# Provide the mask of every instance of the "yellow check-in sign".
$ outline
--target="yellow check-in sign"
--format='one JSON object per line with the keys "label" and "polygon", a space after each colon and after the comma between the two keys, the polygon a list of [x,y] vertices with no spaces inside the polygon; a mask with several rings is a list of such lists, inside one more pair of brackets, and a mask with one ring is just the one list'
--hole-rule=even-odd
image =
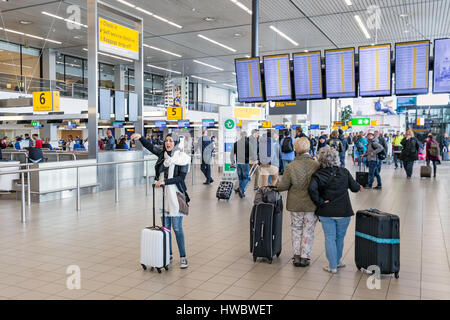
{"label": "yellow check-in sign", "polygon": [[186,108],[184,107],[168,107],[167,110],[167,120],[185,120],[186,118]]}
{"label": "yellow check-in sign", "polygon": [[110,53],[124,57],[137,60],[139,59],[139,32],[121,25],[102,18],[98,18],[99,28],[99,50],[101,51]]}
{"label": "yellow check-in sign", "polygon": [[58,91],[46,91],[42,92],[33,92],[33,111],[60,111],[60,92]]}
{"label": "yellow check-in sign", "polygon": [[271,122],[269,121],[263,121],[262,126],[264,128],[271,128]]}
{"label": "yellow check-in sign", "polygon": [[261,108],[251,107],[234,107],[233,112],[234,117],[238,119],[249,120],[260,120],[261,118]]}

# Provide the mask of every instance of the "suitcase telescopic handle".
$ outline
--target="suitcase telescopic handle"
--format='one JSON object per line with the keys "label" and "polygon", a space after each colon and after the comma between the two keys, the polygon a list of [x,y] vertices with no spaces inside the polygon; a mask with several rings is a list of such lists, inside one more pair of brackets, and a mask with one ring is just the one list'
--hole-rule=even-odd
{"label": "suitcase telescopic handle", "polygon": [[[155,188],[156,188],[155,184],[152,184],[153,194],[153,227],[155,227],[156,211],[156,203]],[[161,185],[160,187],[162,188],[163,194],[162,214],[163,219],[162,220],[162,226],[165,227],[165,185]]]}

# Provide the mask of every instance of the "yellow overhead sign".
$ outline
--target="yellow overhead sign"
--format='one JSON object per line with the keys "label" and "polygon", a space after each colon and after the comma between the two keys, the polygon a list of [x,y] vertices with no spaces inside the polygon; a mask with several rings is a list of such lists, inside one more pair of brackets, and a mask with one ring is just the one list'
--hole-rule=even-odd
{"label": "yellow overhead sign", "polygon": [[99,17],[99,50],[125,57],[137,60],[139,59],[139,32]]}
{"label": "yellow overhead sign", "polygon": [[263,121],[262,126],[264,128],[271,128],[271,122],[269,121]]}
{"label": "yellow overhead sign", "polygon": [[261,108],[249,107],[234,107],[234,118],[246,120],[260,120],[261,118]]}
{"label": "yellow overhead sign", "polygon": [[42,92],[33,92],[33,111],[60,111],[60,92],[58,91],[46,91]]}
{"label": "yellow overhead sign", "polygon": [[167,120],[185,120],[186,118],[186,108],[184,107],[168,107],[167,110]]}

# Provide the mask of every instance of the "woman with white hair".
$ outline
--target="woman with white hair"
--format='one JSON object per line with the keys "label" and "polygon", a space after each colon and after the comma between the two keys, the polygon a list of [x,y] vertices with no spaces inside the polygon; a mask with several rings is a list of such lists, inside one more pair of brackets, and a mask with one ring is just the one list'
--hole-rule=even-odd
{"label": "woman with white hair", "polygon": [[341,261],[346,231],[350,222],[351,218],[354,214],[348,192],[348,189],[355,193],[363,190],[363,187],[356,182],[349,171],[345,168],[340,167],[340,163],[339,152],[327,145],[319,151],[318,158],[320,169],[312,176],[308,190],[310,197],[317,207],[316,214],[322,224],[325,238],[325,242],[326,256],[330,265],[325,266],[324,270],[331,273],[337,273],[337,269],[346,266]]}
{"label": "woman with white hair", "polygon": [[295,139],[294,148],[296,155],[294,161],[287,164],[281,180],[277,185],[278,191],[288,191],[286,209],[291,212],[291,221],[292,243],[294,252],[293,263],[295,267],[305,267],[309,265],[311,249],[313,244],[315,227],[317,219],[314,213],[316,206],[312,201],[308,193],[308,188],[312,175],[316,172],[319,167],[319,163],[313,159],[309,153],[310,147],[310,141],[305,137]]}

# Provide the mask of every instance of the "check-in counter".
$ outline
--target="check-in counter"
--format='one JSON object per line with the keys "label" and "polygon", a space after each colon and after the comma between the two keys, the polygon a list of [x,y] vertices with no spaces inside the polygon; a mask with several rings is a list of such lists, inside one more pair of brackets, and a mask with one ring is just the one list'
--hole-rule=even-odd
{"label": "check-in counter", "polygon": [[[138,150],[122,151],[116,150],[118,151],[104,151],[98,153],[98,162],[101,163],[107,162],[126,161],[142,159],[150,159],[144,167],[144,162],[131,163],[127,164],[120,164],[118,169],[119,171],[119,188],[131,187],[137,185],[145,183],[145,178],[148,172],[149,177],[154,177],[155,173],[154,168],[157,160],[156,156],[145,151]],[[107,166],[102,166],[98,167],[98,179],[100,187],[100,191],[110,190],[115,188],[115,165],[109,165]]]}
{"label": "check-in counter", "polygon": [[[71,197],[75,196],[77,185],[77,168],[70,168],[71,166],[83,164],[95,164],[97,160],[77,160],[75,161],[46,162],[35,164],[29,168],[38,168],[59,167],[57,169],[35,172],[31,172],[31,195],[32,201],[40,202]],[[96,166],[90,166],[88,167],[82,167],[78,169],[80,173],[80,181],[81,193],[90,193],[94,192],[98,189],[97,168]]]}
{"label": "check-in counter", "polygon": [[[19,174],[9,174],[7,175],[0,175],[0,191],[9,191],[7,192],[14,190],[14,180],[19,179]],[[19,164],[21,163],[18,161],[0,161],[0,172],[16,171],[20,169]],[[16,166],[11,166],[13,165],[18,165]]]}

